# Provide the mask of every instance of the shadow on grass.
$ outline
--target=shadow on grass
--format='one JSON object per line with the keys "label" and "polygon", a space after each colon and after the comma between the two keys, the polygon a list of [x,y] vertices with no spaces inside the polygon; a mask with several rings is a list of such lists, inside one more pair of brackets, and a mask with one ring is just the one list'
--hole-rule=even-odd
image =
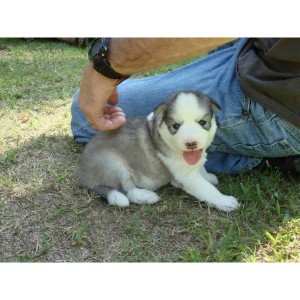
{"label": "shadow on grass", "polygon": [[[155,205],[137,206],[133,205],[126,209],[108,206],[106,201],[80,188],[77,181],[77,167],[83,146],[74,143],[69,136],[42,136],[3,153],[0,158],[1,177],[0,181],[0,261],[35,261],[46,262],[77,261],[106,262],[117,261],[150,262],[181,261],[200,262],[207,261],[214,262],[267,261],[266,256],[275,261],[289,261],[295,259],[297,249],[283,249],[284,243],[293,242],[291,236],[295,231],[299,230],[299,223],[293,228],[288,241],[281,241],[276,247],[277,231],[299,218],[299,189],[297,183],[273,173],[262,173],[244,174],[237,177],[228,177],[222,176],[220,188],[224,193],[237,195],[242,201],[243,207],[237,211],[227,215],[199,203],[181,191],[169,186],[160,189],[161,201]],[[262,183],[267,179],[268,185]]]}

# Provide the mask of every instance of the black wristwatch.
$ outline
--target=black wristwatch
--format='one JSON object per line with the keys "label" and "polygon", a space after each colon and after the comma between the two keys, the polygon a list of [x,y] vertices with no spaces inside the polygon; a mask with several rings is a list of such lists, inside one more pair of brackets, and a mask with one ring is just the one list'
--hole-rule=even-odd
{"label": "black wristwatch", "polygon": [[130,76],[122,74],[121,74],[117,72],[112,69],[107,57],[108,57],[109,51],[110,42],[110,38],[96,38],[92,43],[88,53],[89,59],[93,64],[95,70],[106,77],[112,79],[118,79],[117,85],[118,84],[119,84]]}

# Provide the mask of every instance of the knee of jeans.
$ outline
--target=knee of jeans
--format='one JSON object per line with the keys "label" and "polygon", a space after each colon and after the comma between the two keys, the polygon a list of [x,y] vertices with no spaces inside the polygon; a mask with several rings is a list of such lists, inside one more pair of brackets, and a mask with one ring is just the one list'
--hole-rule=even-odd
{"label": "knee of jeans", "polygon": [[73,137],[74,141],[78,142],[79,143],[86,143],[94,136],[100,133],[98,132],[100,131],[93,130],[90,126],[86,126],[84,127],[80,125],[76,124],[76,122],[71,122],[71,130]]}
{"label": "knee of jeans", "polygon": [[79,88],[75,93],[73,97],[73,101],[71,107],[71,130],[73,137],[76,142],[83,143],[87,143],[90,139],[90,138],[99,133],[98,131],[92,129],[87,121],[80,108],[78,102],[78,100]]}

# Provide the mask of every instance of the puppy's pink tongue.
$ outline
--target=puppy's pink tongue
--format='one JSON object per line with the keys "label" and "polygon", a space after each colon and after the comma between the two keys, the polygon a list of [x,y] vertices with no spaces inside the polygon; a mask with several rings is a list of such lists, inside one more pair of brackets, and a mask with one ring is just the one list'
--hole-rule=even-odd
{"label": "puppy's pink tongue", "polygon": [[185,160],[189,165],[193,165],[197,163],[200,160],[202,152],[200,151],[202,150],[199,150],[195,151],[187,151],[183,152],[183,156]]}

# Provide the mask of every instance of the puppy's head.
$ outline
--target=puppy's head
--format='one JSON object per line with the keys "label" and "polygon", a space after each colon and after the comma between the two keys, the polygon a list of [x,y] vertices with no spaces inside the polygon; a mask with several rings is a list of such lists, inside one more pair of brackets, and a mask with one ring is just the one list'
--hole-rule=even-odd
{"label": "puppy's head", "polygon": [[201,157],[203,151],[205,151],[211,143],[214,137],[217,127],[214,115],[213,114],[212,109],[220,109],[217,105],[213,103],[211,99],[200,92],[188,91],[174,94],[165,102],[156,108],[153,114],[154,123],[164,142],[175,152],[182,155],[185,161],[190,165],[197,164]]}

